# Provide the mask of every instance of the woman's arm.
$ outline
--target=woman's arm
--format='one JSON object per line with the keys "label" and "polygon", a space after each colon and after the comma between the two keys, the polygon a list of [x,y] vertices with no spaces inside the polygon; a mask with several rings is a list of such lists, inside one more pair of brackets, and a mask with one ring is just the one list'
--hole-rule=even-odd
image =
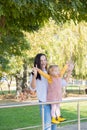
{"label": "woman's arm", "polygon": [[36,83],[37,71],[34,67],[33,69],[33,72],[32,79],[31,80],[30,85],[34,90],[36,87]]}
{"label": "woman's arm", "polygon": [[36,88],[36,78],[33,74],[32,78],[32,82],[31,80],[30,86],[34,89]]}

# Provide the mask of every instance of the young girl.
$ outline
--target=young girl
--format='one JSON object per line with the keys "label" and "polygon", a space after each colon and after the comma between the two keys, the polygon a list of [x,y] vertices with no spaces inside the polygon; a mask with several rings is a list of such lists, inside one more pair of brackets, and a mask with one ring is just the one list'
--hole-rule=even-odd
{"label": "young girl", "polygon": [[[67,64],[66,66],[65,64],[65,66],[61,72],[60,71],[58,66],[57,65],[53,65],[49,66],[48,70],[48,74],[45,73],[41,70],[36,67],[37,71],[44,77],[48,80],[48,85],[47,98],[47,102],[57,101],[61,101],[62,99],[62,93],[63,79],[62,80],[63,75],[67,69],[68,71],[66,78],[66,82],[67,81],[67,77],[69,78],[70,75],[72,70],[73,70],[73,66],[71,66]],[[57,120],[60,116],[60,109],[59,104],[61,103],[56,103],[58,104],[51,104],[51,114],[52,118],[51,122],[57,124],[59,123],[59,120]]]}

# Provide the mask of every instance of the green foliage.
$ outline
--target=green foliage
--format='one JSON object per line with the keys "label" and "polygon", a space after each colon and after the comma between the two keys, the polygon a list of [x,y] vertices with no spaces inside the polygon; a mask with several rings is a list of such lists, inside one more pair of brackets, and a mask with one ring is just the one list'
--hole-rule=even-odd
{"label": "green foliage", "polygon": [[[72,20],[78,25],[77,23],[83,21],[87,21],[87,0],[3,0],[1,1],[0,2],[0,56],[2,57],[0,63],[0,69],[4,68],[9,68],[10,60],[12,56],[16,56],[23,57],[27,60],[30,59],[33,59],[34,55],[38,52],[42,52],[41,51],[45,52],[50,60],[49,63],[53,62],[57,63],[57,61],[61,67],[65,62],[67,58],[68,59],[69,59],[69,55],[73,55],[73,58],[76,62],[76,69],[75,71],[77,75],[80,75],[80,71],[83,76],[85,76],[86,72],[82,63],[80,65],[80,60],[78,60],[80,56],[82,62],[83,60],[84,64],[86,64],[85,60],[86,54],[84,50],[84,46],[85,46],[86,49],[86,40],[83,40],[83,33],[82,33],[80,28],[76,28],[79,30],[79,34],[81,38],[76,39],[74,35],[75,41],[71,38],[72,37],[70,32],[70,40],[68,37],[68,32],[67,34],[67,38],[59,36],[62,35],[66,36],[65,35],[66,32],[64,33],[60,30],[64,28],[59,29],[57,25],[55,25],[55,30],[50,24],[51,29],[54,29],[52,33],[49,28],[49,31],[45,32],[46,36],[43,32],[42,28],[41,36],[39,40],[35,39],[34,36],[36,36],[34,30],[38,31],[40,33],[41,29],[40,31],[37,30],[44,25],[51,19],[53,20],[60,25],[64,25],[63,24],[71,21]],[[23,31],[33,31],[33,35],[31,35],[32,41],[32,49],[29,54],[28,52],[29,44],[26,38],[23,34]],[[70,44],[69,44],[72,39],[72,49],[71,53],[69,50],[70,48]],[[77,43],[78,41],[80,45],[79,49]],[[58,40],[57,36],[61,37],[61,41],[59,38]],[[37,45],[41,47],[37,48],[36,43],[38,43]],[[58,56],[54,57],[55,53]],[[59,55],[59,53],[61,49],[61,53]],[[21,63],[22,61],[24,59],[21,59]],[[78,51],[81,50],[81,53]],[[63,26],[67,26],[69,25],[65,25]],[[59,30],[60,34],[58,32]],[[4,63],[1,62],[4,61]],[[79,69],[82,68],[82,70]],[[81,36],[80,34],[81,31]],[[48,33],[49,35],[46,34]],[[56,38],[52,38],[55,37],[56,37]],[[65,40],[66,42],[63,41]],[[82,44],[84,45],[83,47]],[[17,58],[19,57],[14,57]],[[63,57],[65,58],[60,58]],[[31,64],[31,60],[30,61]]]}
{"label": "green foliage", "polygon": [[0,58],[1,56],[0,61],[0,67],[2,72],[5,71],[3,72],[8,72],[10,73],[11,71],[11,74],[14,69],[14,73],[18,70],[19,70],[20,67],[17,67],[23,65],[21,64],[23,59],[23,56],[25,52],[29,47],[30,49],[30,45],[27,39],[26,38],[25,36],[24,38],[24,34],[20,32],[16,32],[14,33],[10,33],[7,35],[5,35],[1,36],[0,43]]}
{"label": "green foliage", "polygon": [[70,23],[63,24],[62,26],[58,26],[53,20],[51,20],[46,24],[45,24],[44,28],[41,28],[38,32],[30,33],[32,34],[26,33],[26,34],[30,41],[31,49],[29,51],[29,57],[33,57],[34,56],[38,53],[42,52],[46,54],[48,58],[48,64],[57,64],[62,68],[64,64],[65,64],[67,60],[73,60],[75,64],[75,67],[73,72],[73,76],[76,78],[86,79],[87,77],[87,42],[86,33],[87,35],[87,23],[83,22],[76,25],[71,21]]}
{"label": "green foliage", "polygon": [[42,25],[44,20],[48,19],[50,14],[48,14],[49,12],[47,6],[48,6],[47,2],[42,2],[42,0],[41,1],[35,0],[21,0],[23,1],[19,0],[18,1],[16,0],[8,0],[10,1],[3,0],[1,3],[2,8],[4,15],[5,19],[4,23],[5,21],[5,27],[9,29],[14,28],[18,29],[17,28],[24,30],[30,30],[28,31],[38,29],[38,27]]}
{"label": "green foliage", "polygon": [[8,68],[7,65],[9,62],[10,61],[6,58],[2,56],[0,56],[0,74],[1,72],[4,68]]}
{"label": "green foliage", "polygon": [[26,0],[2,0],[4,1],[0,1],[0,16],[3,16],[4,18],[4,22],[1,17],[0,21],[6,26],[4,26],[6,30],[13,28],[17,29],[17,28],[30,31],[31,30],[35,30],[42,26],[46,20],[47,22],[51,16],[57,23],[62,23],[68,21],[66,20],[70,21],[71,19],[75,21],[80,21],[84,20],[87,21],[87,4],[86,0],[82,1],[84,0],[61,0]]}
{"label": "green foliage", "polygon": [[29,48],[29,44],[27,40],[24,38],[23,33],[18,32],[14,32],[16,33],[14,34],[11,33],[7,35],[3,35],[1,38],[1,42],[0,43],[2,51],[0,52],[1,54],[5,54],[6,52],[6,51],[11,55],[20,55],[22,52],[24,50],[28,48]]}

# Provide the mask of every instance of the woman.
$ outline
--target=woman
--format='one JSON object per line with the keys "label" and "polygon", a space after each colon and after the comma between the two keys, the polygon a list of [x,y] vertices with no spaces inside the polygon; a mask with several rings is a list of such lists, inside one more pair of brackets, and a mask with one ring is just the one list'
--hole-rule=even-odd
{"label": "woman", "polygon": [[[47,79],[46,79],[42,76],[34,69],[33,73],[30,77],[30,85],[32,90],[36,90],[37,91],[37,95],[39,102],[46,102],[47,96],[47,90],[48,84]],[[52,124],[51,126],[51,105],[47,105],[49,104],[45,105],[44,106],[44,120],[45,130],[57,130],[57,126],[56,124]],[[43,72],[47,73],[47,59],[45,54],[41,53],[40,53],[36,55],[34,62],[34,66],[35,68],[37,64],[37,67],[43,71]],[[42,106],[40,106],[40,111],[42,111]]]}

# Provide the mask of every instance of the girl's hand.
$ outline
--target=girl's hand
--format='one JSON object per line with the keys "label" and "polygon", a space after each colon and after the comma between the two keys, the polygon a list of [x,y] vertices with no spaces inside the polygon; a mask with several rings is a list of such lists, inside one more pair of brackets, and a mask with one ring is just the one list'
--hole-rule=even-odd
{"label": "girl's hand", "polygon": [[69,61],[67,62],[68,66],[68,71],[72,72],[73,68],[74,70],[74,65],[76,65],[72,62],[74,61]]}

